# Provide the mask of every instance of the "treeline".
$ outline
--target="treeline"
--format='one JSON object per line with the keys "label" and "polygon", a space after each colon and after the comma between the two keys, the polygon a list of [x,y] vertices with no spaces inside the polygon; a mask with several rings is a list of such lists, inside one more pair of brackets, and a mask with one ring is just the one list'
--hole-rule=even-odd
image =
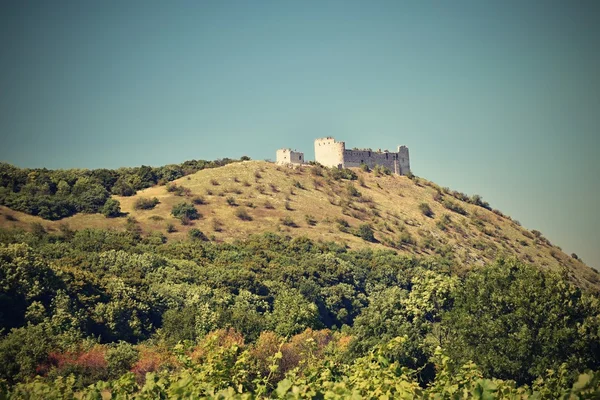
{"label": "treeline", "polygon": [[[212,161],[198,160],[187,161],[183,163],[157,167],[144,166],[132,168],[106,169],[79,169],[57,170],[18,168],[6,163],[0,163],[0,204],[12,209],[51,220],[56,220],[79,213],[99,213],[110,195],[131,196],[139,190],[158,184],[163,184],[207,168],[216,168],[239,160],[226,159]],[[240,160],[248,160],[246,156]]]}
{"label": "treeline", "polygon": [[[266,234],[229,245],[195,240],[165,244],[157,234],[144,237],[127,232],[96,230],[71,231],[65,228],[58,234],[0,231],[0,378],[13,390],[33,390],[43,381],[45,390],[81,390],[98,380],[115,380],[109,390],[119,393],[121,383],[136,392],[146,385],[168,391],[190,382],[193,395],[207,395],[226,388],[272,396],[291,391],[294,385],[307,392],[339,389],[340,397],[353,393],[358,378],[371,385],[374,372],[406,383],[406,390],[430,390],[445,381],[452,387],[455,377],[466,373],[461,385],[507,385],[508,390],[530,391],[551,380],[558,390],[570,390],[580,372],[600,369],[600,306],[598,298],[570,284],[565,277],[511,260],[501,260],[459,278],[445,259],[420,259],[399,255],[392,251],[350,251],[337,244]],[[37,384],[14,386],[29,381],[40,374]],[[75,376],[69,385],[60,377]]]}

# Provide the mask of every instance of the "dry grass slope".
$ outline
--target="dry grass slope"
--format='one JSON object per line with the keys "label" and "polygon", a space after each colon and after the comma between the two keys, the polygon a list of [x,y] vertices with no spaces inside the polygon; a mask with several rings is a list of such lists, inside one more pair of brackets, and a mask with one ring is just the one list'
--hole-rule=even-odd
{"label": "dry grass slope", "polygon": [[[48,221],[0,207],[0,226],[29,228],[33,222],[41,223],[48,231],[56,231],[62,223],[73,229],[94,228],[125,229],[128,216],[136,219],[144,235],[156,231],[162,232],[170,240],[184,239],[192,228],[198,229],[214,241],[230,241],[263,232],[276,232],[292,236],[306,236],[315,240],[334,241],[345,244],[351,248],[371,247],[378,248],[392,248],[399,252],[421,256],[440,255],[453,259],[464,269],[489,262],[500,256],[516,257],[524,261],[549,269],[563,271],[583,287],[600,288],[600,277],[596,271],[564,253],[535,232],[528,231],[506,216],[457,199],[447,190],[420,178],[414,180],[401,176],[376,176],[373,172],[355,171],[360,179],[353,181],[332,179],[329,175],[309,166],[294,169],[260,161],[248,161],[198,172],[170,183],[184,188],[170,192],[165,185],[148,188],[131,197],[113,196],[120,201],[124,217],[110,219],[98,214],[89,215],[81,214],[58,221]],[[201,217],[185,225],[171,214],[172,207],[182,202],[193,203]],[[153,209],[135,209],[134,204],[139,198],[158,198],[159,202]],[[368,223],[373,229],[375,240],[369,243],[358,236],[358,227]]]}

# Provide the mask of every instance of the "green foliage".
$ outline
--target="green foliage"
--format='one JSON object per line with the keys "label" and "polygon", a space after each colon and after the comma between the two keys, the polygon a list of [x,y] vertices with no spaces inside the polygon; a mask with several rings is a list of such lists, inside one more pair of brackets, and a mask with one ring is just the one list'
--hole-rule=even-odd
{"label": "green foliage", "polygon": [[102,209],[102,214],[106,216],[108,218],[112,218],[120,216],[121,212],[120,206],[120,202],[118,200],[114,199],[108,199],[104,205]]}
{"label": "green foliage", "polygon": [[185,202],[181,202],[174,206],[173,207],[171,213],[176,218],[182,219],[186,218],[190,220],[194,220],[200,218],[200,215],[195,207],[191,204]]}
{"label": "green foliage", "polygon": [[462,215],[467,215],[467,211],[458,204],[450,200],[444,200],[442,204],[446,208],[452,211]]}
{"label": "green foliage", "polygon": [[373,230],[370,224],[362,224],[358,227],[356,235],[366,241],[371,242],[375,242],[375,239]]}
{"label": "green foliage", "polygon": [[[56,220],[73,215],[79,212],[90,213],[105,213],[103,207],[109,199],[110,193],[122,196],[132,196],[139,190],[161,183],[171,181],[206,168],[214,168],[234,162],[236,160],[224,159],[215,161],[193,160],[177,165],[169,165],[157,168],[146,166],[132,168],[85,170],[74,169],[68,170],[21,169],[5,163],[0,163],[0,205],[4,205],[12,209],[39,216],[45,219]],[[185,190],[181,189],[181,194],[185,194]]]}
{"label": "green foliage", "polygon": [[338,168],[329,168],[327,171],[330,178],[337,181],[344,179],[349,180],[356,180],[357,176],[355,172],[347,168],[340,169]]}
{"label": "green foliage", "polygon": [[[184,239],[166,243],[160,235],[86,229],[74,232],[66,227],[60,232],[50,231],[39,238],[29,232],[3,231],[0,237],[0,380],[0,396],[20,398],[80,397],[106,395],[152,398],[216,396],[221,390],[228,395],[269,398],[303,393],[312,397],[384,396],[417,398],[508,397],[598,396],[598,373],[584,370],[599,370],[599,297],[575,289],[564,277],[508,260],[473,271],[460,278],[451,272],[459,267],[439,258],[416,259],[388,250],[350,250],[342,244],[265,234],[230,243]],[[191,229],[191,237],[201,236]]]}
{"label": "green foliage", "polygon": [[109,375],[114,379],[119,377],[131,369],[135,363],[139,358],[139,352],[134,346],[129,343],[121,341],[110,347],[106,353],[106,358]]}
{"label": "green foliage", "polygon": [[200,230],[196,228],[192,228],[188,233],[189,237],[194,240],[208,241],[208,239],[204,233]]}
{"label": "green foliage", "polygon": [[361,195],[360,191],[358,191],[354,185],[350,183],[348,183],[347,188],[348,195],[352,197],[360,197]]}
{"label": "green foliage", "polygon": [[431,218],[432,216],[433,218],[433,212],[430,207],[427,203],[420,203],[419,206],[419,208],[423,215],[424,215]]}
{"label": "green foliage", "polygon": [[140,197],[135,201],[134,205],[134,209],[139,210],[146,210],[153,209],[156,205],[160,203],[160,201],[155,197],[151,199],[150,198],[146,198]]}
{"label": "green foliage", "polygon": [[452,359],[459,363],[465,360],[474,360],[481,368],[485,375],[514,380],[520,383],[529,383],[549,369],[557,369],[561,363],[567,363],[571,371],[597,367],[600,361],[600,343],[598,335],[600,324],[596,317],[600,309],[597,298],[591,298],[558,276],[546,273],[515,261],[500,261],[493,265],[469,274],[456,296],[455,307],[444,317],[444,324],[451,334],[455,344],[448,349]]}

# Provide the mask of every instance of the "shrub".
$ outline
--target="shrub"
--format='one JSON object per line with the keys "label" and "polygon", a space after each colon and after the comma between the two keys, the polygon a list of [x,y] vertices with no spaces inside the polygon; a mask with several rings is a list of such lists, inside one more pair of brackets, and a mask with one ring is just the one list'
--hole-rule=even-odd
{"label": "shrub", "polygon": [[290,204],[290,202],[286,200],[284,204],[285,209],[289,211],[293,211],[293,209]]}
{"label": "shrub", "polygon": [[188,195],[192,192],[191,191],[190,189],[183,186],[178,185],[174,183],[166,184],[166,188],[167,192],[174,193],[175,195],[180,196]]}
{"label": "shrub", "polygon": [[192,200],[193,204],[199,205],[203,205],[207,204],[207,203],[204,197],[200,195],[195,197]]}
{"label": "shrub", "polygon": [[364,240],[370,242],[375,242],[375,239],[373,230],[370,224],[361,224],[358,228],[357,232],[357,236],[358,236]]}
{"label": "shrub", "polygon": [[188,233],[190,239],[197,240],[208,241],[208,239],[204,233],[200,230],[196,228],[192,228]]}
{"label": "shrub", "polygon": [[361,163],[360,165],[360,169],[365,172],[367,172],[367,173],[371,171],[370,167],[366,164],[365,163]]}
{"label": "shrub", "polygon": [[459,214],[463,215],[467,215],[467,212],[458,204],[449,200],[444,200],[442,204],[446,208]]}
{"label": "shrub", "polygon": [[226,200],[227,204],[231,206],[237,206],[237,204],[235,198],[231,196],[230,196],[226,198]]}
{"label": "shrub", "polygon": [[350,225],[347,221],[341,218],[338,218],[337,217],[336,222],[338,225],[338,229],[343,232],[348,232]]}
{"label": "shrub", "polygon": [[172,233],[177,231],[175,227],[172,223],[167,223],[166,227],[166,231],[169,233]]}
{"label": "shrub", "polygon": [[6,214],[5,217],[6,220],[9,221],[18,221],[18,220],[14,215],[10,214]]}
{"label": "shrub", "polygon": [[315,226],[317,223],[317,221],[315,217],[311,215],[305,215],[305,220],[307,224],[311,226]]}
{"label": "shrub", "polygon": [[236,209],[235,214],[236,217],[243,221],[250,221],[253,219],[252,218],[244,207],[240,207]]}
{"label": "shrub", "polygon": [[175,217],[181,219],[183,222],[183,218],[187,218],[189,220],[194,220],[200,218],[200,215],[193,205],[185,202],[182,202],[174,206],[173,206],[171,214]]}
{"label": "shrub", "polygon": [[264,207],[267,209],[274,209],[274,207],[270,201],[268,200],[267,199],[264,203]]}
{"label": "shrub", "polygon": [[295,187],[301,189],[305,189],[305,188],[302,184],[302,183],[296,180],[294,180],[293,185]]}
{"label": "shrub", "polygon": [[311,169],[311,174],[315,176],[323,176],[323,167],[319,164],[315,164]]}
{"label": "shrub", "polygon": [[106,216],[108,218],[112,218],[117,217],[121,215],[120,203],[118,200],[110,198],[106,202],[102,208],[102,214]]}
{"label": "shrub", "polygon": [[354,197],[360,197],[361,195],[360,191],[358,191],[354,185],[350,183],[348,183],[347,188],[348,195]]}
{"label": "shrub", "polygon": [[330,168],[329,171],[329,175],[332,179],[337,180],[347,179],[348,180],[355,180],[357,179],[357,175],[351,170],[346,168],[342,169],[334,168]]}
{"label": "shrub", "polygon": [[290,216],[287,216],[281,219],[281,223],[285,226],[292,227],[297,227],[297,225],[294,221]]}
{"label": "shrub", "polygon": [[155,197],[151,199],[147,198],[140,197],[135,201],[134,205],[134,209],[139,210],[144,210],[153,209],[158,203],[159,205],[159,200]]}
{"label": "shrub", "polygon": [[420,205],[419,203],[419,208],[423,215],[424,215],[431,218],[432,216],[433,218],[433,212],[430,207],[427,203],[421,203]]}
{"label": "shrub", "polygon": [[135,347],[129,343],[122,341],[106,351],[106,359],[108,366],[108,370],[109,376],[115,379],[130,370],[134,364],[138,361],[139,354]]}
{"label": "shrub", "polygon": [[149,217],[150,220],[155,221],[161,221],[165,219],[161,216],[157,215],[153,215]]}
{"label": "shrub", "polygon": [[405,231],[400,234],[398,239],[398,243],[399,247],[403,247],[405,245],[415,245],[416,243],[415,239],[412,236],[409,232]]}
{"label": "shrub", "polygon": [[210,179],[210,181],[211,185],[216,186],[220,185],[219,184],[219,183],[216,179],[212,178],[214,179]]}

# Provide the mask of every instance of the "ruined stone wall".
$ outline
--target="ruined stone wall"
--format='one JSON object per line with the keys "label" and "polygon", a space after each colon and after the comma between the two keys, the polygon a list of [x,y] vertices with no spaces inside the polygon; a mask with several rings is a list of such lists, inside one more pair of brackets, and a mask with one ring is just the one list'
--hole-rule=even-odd
{"label": "ruined stone wall", "polygon": [[315,161],[327,167],[343,167],[344,160],[345,142],[337,142],[333,137],[328,137],[326,138],[322,138],[316,139],[314,143],[315,147]]}
{"label": "ruined stone wall", "polygon": [[276,164],[303,164],[305,160],[304,157],[304,153],[300,152],[293,151],[290,149],[279,149],[276,153]]}
{"label": "ruined stone wall", "polygon": [[397,164],[398,156],[396,153],[384,152],[377,152],[365,150],[346,150],[344,153],[344,167],[358,167],[363,163],[372,168],[376,165],[380,165],[386,167],[396,174],[397,170]]}
{"label": "ruined stone wall", "polygon": [[399,146],[397,152],[362,150],[344,150],[344,158],[343,167],[360,167],[361,164],[365,164],[371,168],[379,165],[387,168],[394,173],[401,175],[407,175],[410,171],[410,165],[408,149],[406,146]]}
{"label": "ruined stone wall", "polygon": [[407,146],[398,146],[398,152],[363,150],[345,150],[345,142],[338,142],[332,137],[328,137],[315,140],[315,160],[322,165],[329,167],[339,167],[343,168],[358,167],[362,164],[367,164],[371,169],[377,165],[384,166],[394,173],[401,175],[407,175],[410,171],[409,153]]}

